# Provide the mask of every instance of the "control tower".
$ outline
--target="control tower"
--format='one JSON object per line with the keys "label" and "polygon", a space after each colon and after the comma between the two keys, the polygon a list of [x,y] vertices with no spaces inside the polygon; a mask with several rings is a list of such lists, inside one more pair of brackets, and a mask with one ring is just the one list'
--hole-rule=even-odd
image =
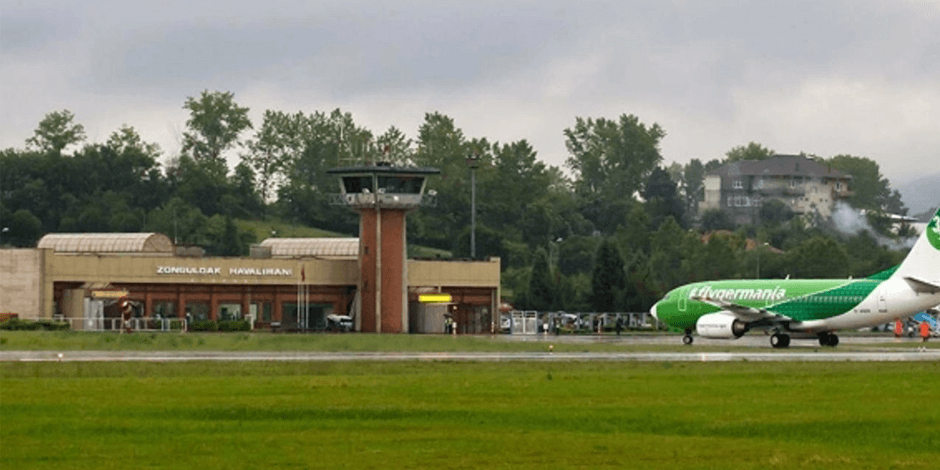
{"label": "control tower", "polygon": [[408,316],[406,230],[405,213],[432,202],[434,195],[424,195],[426,177],[440,173],[438,169],[426,168],[394,167],[389,164],[379,163],[373,166],[336,168],[327,172],[338,176],[340,180],[340,204],[348,206],[360,213],[359,241],[359,263],[360,273],[358,288],[360,303],[359,314],[355,316],[355,330],[362,332],[391,333],[408,333]]}

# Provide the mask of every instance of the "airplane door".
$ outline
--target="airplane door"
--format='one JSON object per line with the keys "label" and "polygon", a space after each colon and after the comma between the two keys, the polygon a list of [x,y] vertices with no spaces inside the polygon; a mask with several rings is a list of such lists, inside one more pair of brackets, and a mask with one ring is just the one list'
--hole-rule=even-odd
{"label": "airplane door", "polygon": [[882,287],[879,291],[877,300],[878,302],[878,310],[883,313],[888,311],[887,303],[886,298],[887,300],[886,288]]}
{"label": "airplane door", "polygon": [[684,292],[679,293],[678,306],[678,310],[684,312],[685,310],[686,312],[688,299]]}

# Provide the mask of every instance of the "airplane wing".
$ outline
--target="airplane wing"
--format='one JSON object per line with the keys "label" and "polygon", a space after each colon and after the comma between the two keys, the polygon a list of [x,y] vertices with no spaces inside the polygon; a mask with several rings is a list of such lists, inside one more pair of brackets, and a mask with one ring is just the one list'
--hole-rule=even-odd
{"label": "airplane wing", "polygon": [[715,306],[733,314],[738,319],[749,323],[759,321],[772,321],[787,322],[792,320],[788,317],[784,316],[762,308],[754,308],[723,300],[700,296],[692,296],[692,300],[700,301]]}

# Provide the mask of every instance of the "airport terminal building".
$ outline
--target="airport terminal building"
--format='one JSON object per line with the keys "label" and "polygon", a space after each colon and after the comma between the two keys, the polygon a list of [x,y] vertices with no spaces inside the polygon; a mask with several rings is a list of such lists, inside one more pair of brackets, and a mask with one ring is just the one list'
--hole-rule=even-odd
{"label": "airport terminal building", "polygon": [[[255,328],[289,331],[319,331],[326,328],[329,315],[348,315],[355,319],[355,331],[402,333],[443,333],[445,316],[455,319],[459,333],[489,333],[494,331],[500,296],[500,263],[498,257],[485,260],[443,260],[405,259],[404,268],[380,273],[383,278],[400,278],[402,309],[375,319],[373,324],[361,322],[364,285],[362,274],[362,243],[359,238],[314,238],[300,239],[270,238],[253,247],[251,256],[235,258],[203,257],[199,248],[175,246],[167,236],[157,233],[111,233],[103,234],[49,234],[42,238],[35,249],[1,249],[0,257],[0,312],[17,314],[24,319],[59,318],[70,320],[74,329],[103,324],[94,320],[120,317],[117,299],[130,299],[137,319],[184,319],[190,322],[210,320],[249,320]],[[439,304],[419,303],[419,295],[428,293],[450,294],[450,302]],[[381,295],[381,286],[371,286]]]}

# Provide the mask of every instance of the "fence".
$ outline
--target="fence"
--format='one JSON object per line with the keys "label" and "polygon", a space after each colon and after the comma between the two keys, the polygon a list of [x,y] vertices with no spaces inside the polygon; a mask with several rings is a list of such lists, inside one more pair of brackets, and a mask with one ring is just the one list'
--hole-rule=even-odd
{"label": "fence", "polygon": [[166,318],[161,319],[147,318],[133,318],[128,321],[126,326],[121,318],[76,318],[55,316],[54,320],[68,323],[73,331],[120,331],[126,329],[141,332],[176,331],[188,331],[188,323],[186,319]]}
{"label": "fence", "polygon": [[615,329],[618,319],[625,330],[659,329],[659,322],[647,312],[626,312],[608,313],[586,312],[573,313],[563,312],[513,311],[500,314],[500,333],[527,334],[554,333],[561,329],[579,334],[598,334]]}

